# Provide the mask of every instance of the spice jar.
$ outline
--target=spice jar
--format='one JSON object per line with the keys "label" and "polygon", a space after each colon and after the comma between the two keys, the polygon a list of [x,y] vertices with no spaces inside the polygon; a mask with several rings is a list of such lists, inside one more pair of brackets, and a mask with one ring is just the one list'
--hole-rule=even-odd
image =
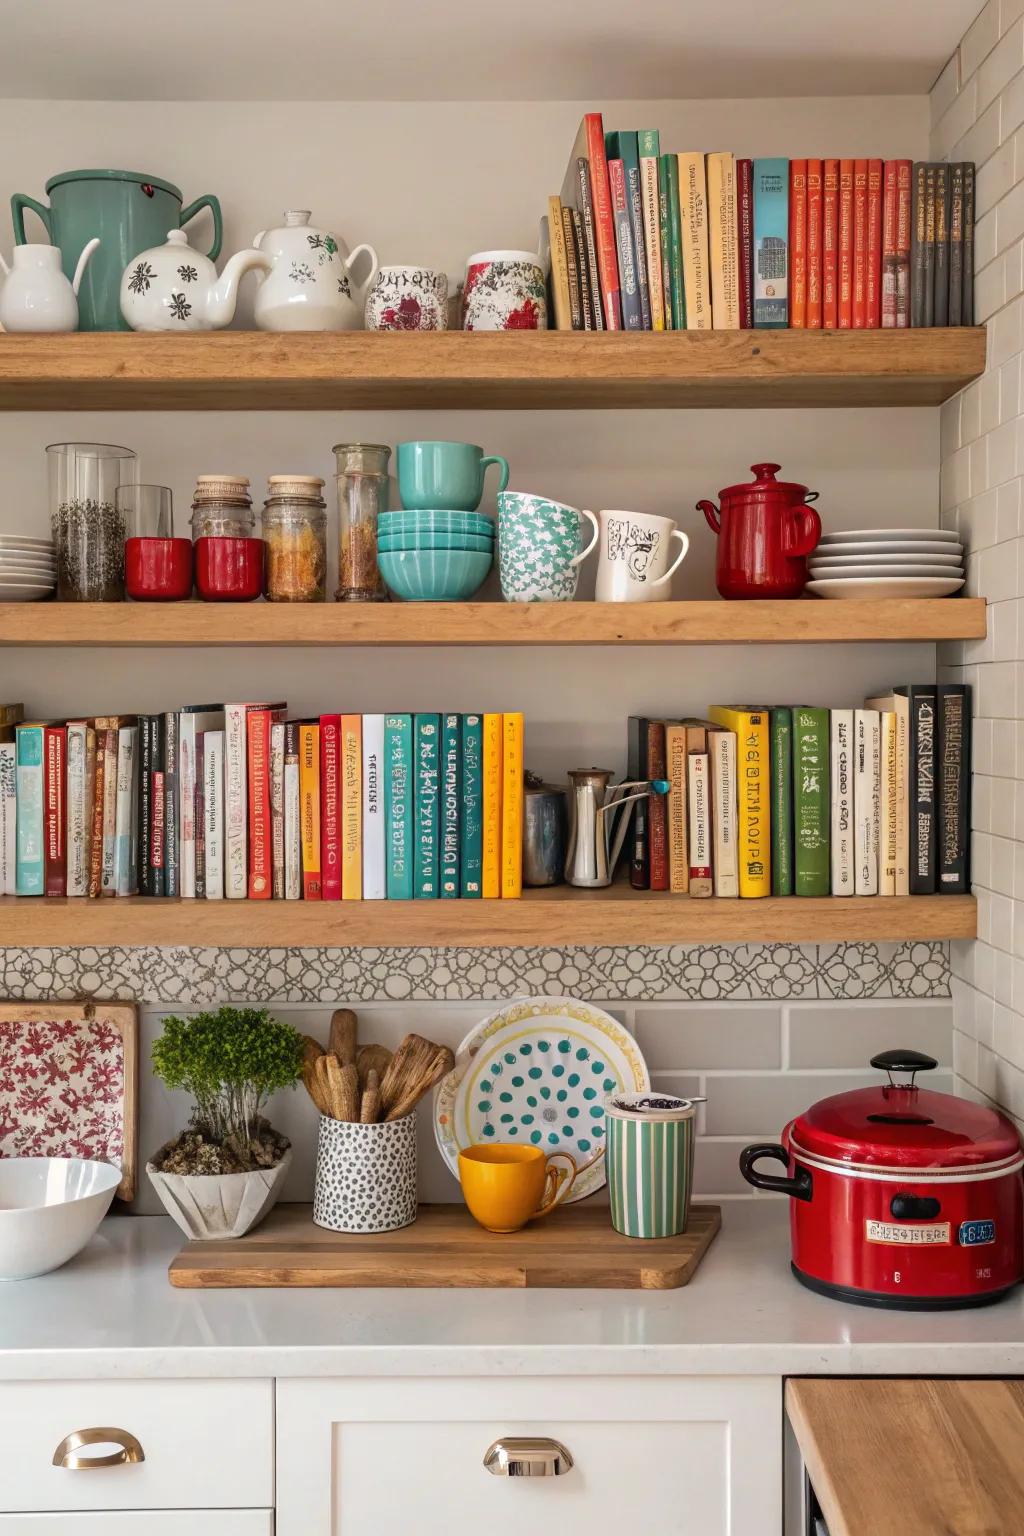
{"label": "spice jar", "polygon": [[247,477],[218,474],[198,476],[193,500],[191,526],[194,541],[204,537],[252,537],[255,532],[255,520]]}
{"label": "spice jar", "polygon": [[325,481],[318,477],[294,475],[269,476],[267,497],[262,516],[262,526],[265,549],[265,595],[269,602],[323,602],[326,597],[326,511],[321,492]]}
{"label": "spice jar", "polygon": [[51,444],[46,448],[49,471],[51,526],[56,558],[58,600],[63,601],[120,601],[124,599],[124,548],[127,529],[124,516],[116,503],[118,487],[138,482],[138,461],[134,451],[113,445],[90,443]]}
{"label": "spice jar", "polygon": [[388,510],[389,500],[388,464],[391,451],[388,446],[369,444],[339,444],[334,447],[339,514],[339,582],[336,596],[338,601],[387,601],[387,593],[377,565],[378,513]]}
{"label": "spice jar", "polygon": [[264,551],[263,540],[255,534],[255,520],[247,477],[217,474],[198,476],[193,502],[192,526],[195,554],[195,581],[201,598],[207,601],[252,601],[262,596]]}

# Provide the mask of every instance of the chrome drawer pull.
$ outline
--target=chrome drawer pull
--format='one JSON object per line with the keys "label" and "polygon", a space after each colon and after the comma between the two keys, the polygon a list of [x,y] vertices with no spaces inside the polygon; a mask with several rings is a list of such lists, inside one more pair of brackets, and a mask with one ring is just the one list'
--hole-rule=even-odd
{"label": "chrome drawer pull", "polygon": [[495,1441],[484,1455],[484,1466],[492,1475],[506,1477],[549,1477],[562,1476],[571,1470],[574,1464],[571,1454],[563,1444],[551,1438],[508,1437]]}
{"label": "chrome drawer pull", "polygon": [[[129,1432],[119,1428],[109,1427],[95,1427],[72,1432],[61,1441],[53,1455],[52,1466],[70,1470],[91,1470],[144,1462],[145,1455],[139,1440]],[[119,1445],[121,1449],[110,1454],[94,1456],[83,1456],[74,1454],[84,1446],[111,1443]]]}

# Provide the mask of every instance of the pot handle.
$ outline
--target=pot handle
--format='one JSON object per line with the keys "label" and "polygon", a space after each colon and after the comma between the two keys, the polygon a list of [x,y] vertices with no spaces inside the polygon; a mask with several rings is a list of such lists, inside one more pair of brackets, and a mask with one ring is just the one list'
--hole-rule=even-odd
{"label": "pot handle", "polygon": [[717,505],[707,500],[701,500],[696,505],[696,509],[703,512],[708,524],[717,535],[721,532],[721,515]]}
{"label": "pot handle", "polygon": [[789,1157],[785,1148],[779,1144],[754,1144],[744,1149],[740,1155],[739,1166],[743,1176],[754,1188],[786,1194],[794,1198],[809,1202],[812,1197],[812,1175],[806,1168],[798,1167],[792,1178],[758,1173],[753,1165],[761,1158],[769,1157],[780,1162],[788,1169]]}
{"label": "pot handle", "polygon": [[212,245],[207,254],[211,260],[216,261],[222,249],[223,233],[222,212],[219,200],[214,194],[205,194],[182,209],[179,220],[179,227],[182,228],[206,207],[210,210],[213,221],[214,232]]}
{"label": "pot handle", "polygon": [[789,509],[782,525],[782,535],[783,551],[787,556],[802,557],[811,553],[819,542],[821,535],[821,522],[819,514],[812,509],[804,506],[799,508]]}
{"label": "pot handle", "polygon": [[16,244],[23,245],[28,243],[25,227],[25,211],[30,210],[36,214],[46,229],[48,240],[52,242],[52,230],[50,209],[24,193],[15,193],[11,199],[12,220],[14,227]]}

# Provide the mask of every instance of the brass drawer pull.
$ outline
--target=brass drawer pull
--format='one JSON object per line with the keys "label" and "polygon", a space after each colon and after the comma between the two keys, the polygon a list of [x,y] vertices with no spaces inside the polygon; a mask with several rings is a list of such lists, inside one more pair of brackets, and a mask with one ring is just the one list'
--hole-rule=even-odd
{"label": "brass drawer pull", "polygon": [[551,1438],[508,1437],[495,1441],[485,1453],[484,1466],[492,1475],[507,1477],[549,1477],[562,1476],[571,1470],[574,1464],[571,1454],[563,1444]]}
{"label": "brass drawer pull", "polygon": [[[109,1427],[95,1427],[72,1432],[61,1441],[53,1455],[52,1465],[69,1470],[91,1470],[144,1462],[145,1455],[139,1440],[129,1432],[119,1428]],[[76,1454],[81,1448],[90,1445],[111,1443],[119,1445],[122,1449],[109,1454],[93,1456],[83,1456]]]}

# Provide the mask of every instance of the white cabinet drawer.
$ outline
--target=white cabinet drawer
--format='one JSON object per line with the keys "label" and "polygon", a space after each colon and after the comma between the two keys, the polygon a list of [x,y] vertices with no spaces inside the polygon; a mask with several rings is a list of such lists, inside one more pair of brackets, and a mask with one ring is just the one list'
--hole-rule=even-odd
{"label": "white cabinet drawer", "polygon": [[[781,1536],[782,1383],[773,1379],[720,1378],[702,1379],[573,1378],[569,1379],[280,1381],[277,1390],[277,1536],[450,1536],[453,1530],[486,1530],[489,1536],[522,1536],[523,1531],[557,1531],[559,1536],[601,1536],[609,1531],[657,1532],[657,1536]],[[492,1475],[484,1468],[484,1454],[495,1440],[509,1437],[549,1437],[565,1445],[575,1465],[562,1476],[513,1478]]]}
{"label": "white cabinet drawer", "polygon": [[273,1536],[273,1513],[269,1510],[190,1510],[180,1512],[146,1512],[143,1522],[136,1513],[91,1512],[83,1513],[0,1515],[0,1536],[141,1536],[155,1536]]}
{"label": "white cabinet drawer", "polygon": [[[273,1386],[269,1380],[123,1381],[17,1383],[0,1387],[0,1509],[3,1513],[267,1507],[273,1506]],[[56,1449],[73,1432],[108,1426],[131,1434],[141,1445],[145,1459],[137,1463],[75,1470],[52,1465]],[[109,1449],[104,1447],[79,1451],[82,1457]]]}

